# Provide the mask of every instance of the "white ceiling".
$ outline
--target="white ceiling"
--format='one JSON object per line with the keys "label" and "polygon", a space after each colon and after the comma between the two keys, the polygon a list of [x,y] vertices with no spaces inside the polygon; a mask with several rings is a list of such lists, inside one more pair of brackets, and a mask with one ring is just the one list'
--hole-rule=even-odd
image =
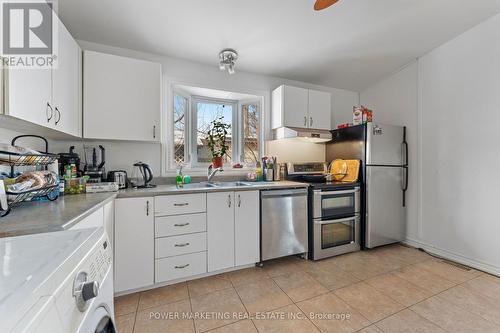
{"label": "white ceiling", "polygon": [[359,91],[414,59],[500,11],[500,0],[341,0],[338,4],[318,13],[312,9],[314,0],[72,0],[60,0],[59,12],[64,22],[77,39],[186,59],[211,65],[218,66],[218,53],[222,48],[233,47],[241,54],[237,64],[237,70],[270,75],[322,85]]}

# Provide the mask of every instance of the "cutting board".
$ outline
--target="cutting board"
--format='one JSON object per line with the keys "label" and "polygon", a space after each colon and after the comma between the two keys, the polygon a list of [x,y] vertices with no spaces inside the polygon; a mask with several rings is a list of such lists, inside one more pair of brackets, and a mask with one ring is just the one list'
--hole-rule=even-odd
{"label": "cutting board", "polygon": [[334,181],[349,182],[354,182],[358,181],[360,164],[360,160],[347,160],[337,159],[331,163],[329,172],[332,176]]}

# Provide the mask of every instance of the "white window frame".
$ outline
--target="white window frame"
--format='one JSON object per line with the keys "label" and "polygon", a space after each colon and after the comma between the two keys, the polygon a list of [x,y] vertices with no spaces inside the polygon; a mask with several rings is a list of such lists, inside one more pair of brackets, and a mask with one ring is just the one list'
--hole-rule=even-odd
{"label": "white window frame", "polygon": [[204,163],[198,162],[197,149],[197,119],[198,121],[196,103],[207,103],[228,105],[232,105],[232,122],[231,126],[232,142],[232,154],[231,158],[232,164],[239,160],[239,151],[238,143],[240,135],[240,130],[238,124],[239,111],[238,106],[238,101],[222,99],[218,99],[200,96],[191,96],[190,127],[189,131],[191,142],[189,156],[189,163],[192,168],[208,167],[211,163]]}
{"label": "white window frame", "polygon": [[172,93],[172,98],[171,103],[172,111],[170,115],[170,119],[169,123],[171,124],[171,132],[172,134],[170,140],[169,148],[170,154],[168,154],[169,158],[169,162],[170,168],[175,170],[176,166],[175,159],[175,141],[173,136],[175,131],[174,116],[174,99],[176,94],[186,99],[185,122],[184,129],[185,133],[184,152],[184,161],[190,163],[190,142],[191,138],[189,134],[190,127],[191,109],[191,96],[179,90],[173,90]]}
{"label": "white window frame", "polygon": [[[178,167],[175,162],[174,153],[174,141],[173,136],[174,126],[173,121],[174,117],[173,108],[173,99],[176,94],[188,99],[185,130],[191,133],[192,103],[192,95],[177,86],[180,85],[197,87],[216,90],[231,91],[238,93],[255,96],[255,98],[237,101],[237,108],[238,126],[242,127],[243,119],[241,109],[242,105],[248,103],[259,103],[259,156],[263,156],[266,150],[265,143],[267,136],[267,128],[270,124],[269,115],[266,110],[270,107],[270,94],[268,91],[254,90],[233,90],[229,88],[225,88],[195,84],[191,82],[173,81],[169,80],[167,85],[168,89],[165,92],[167,96],[167,111],[163,117],[166,127],[163,131],[162,149],[163,159],[162,175],[167,176],[175,175],[175,171]],[[189,148],[185,150],[185,156],[188,162],[184,164],[184,169],[190,170],[190,175],[206,175],[206,164],[193,165],[190,154],[191,146],[191,135],[187,135],[185,145]],[[229,166],[225,168],[225,173],[236,174],[242,174],[247,172],[252,168],[233,169]],[[243,136],[239,134],[238,144],[240,153],[239,160],[242,160]],[[206,100],[211,98],[202,97]],[[236,163],[236,161],[231,162]]]}

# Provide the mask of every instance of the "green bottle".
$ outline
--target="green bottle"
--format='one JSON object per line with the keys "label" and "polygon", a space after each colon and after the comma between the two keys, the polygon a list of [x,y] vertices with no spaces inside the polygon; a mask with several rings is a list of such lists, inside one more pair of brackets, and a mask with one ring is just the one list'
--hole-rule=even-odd
{"label": "green bottle", "polygon": [[183,179],[182,170],[182,166],[180,166],[180,168],[177,173],[176,180],[176,184],[177,188],[182,188],[183,186]]}

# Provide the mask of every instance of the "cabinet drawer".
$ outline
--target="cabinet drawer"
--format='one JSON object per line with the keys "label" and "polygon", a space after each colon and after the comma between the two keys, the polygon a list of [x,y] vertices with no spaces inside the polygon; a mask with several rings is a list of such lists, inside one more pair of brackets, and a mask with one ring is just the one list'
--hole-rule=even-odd
{"label": "cabinet drawer", "polygon": [[179,195],[161,196],[155,197],[155,216],[173,215],[206,212],[206,193],[201,193],[199,194],[191,194]]}
{"label": "cabinet drawer", "polygon": [[201,233],[191,234],[184,235],[160,238],[155,239],[155,257],[156,259],[175,256],[180,255],[197,252],[206,251],[206,233],[205,232]]}
{"label": "cabinet drawer", "polygon": [[161,259],[157,259],[155,262],[155,283],[167,281],[191,276],[206,273],[206,252],[199,252],[201,253],[196,253]]}
{"label": "cabinet drawer", "polygon": [[179,215],[169,216],[155,217],[155,237],[164,237],[185,234],[201,232],[206,232],[206,213],[201,213],[199,214],[195,214]]}

